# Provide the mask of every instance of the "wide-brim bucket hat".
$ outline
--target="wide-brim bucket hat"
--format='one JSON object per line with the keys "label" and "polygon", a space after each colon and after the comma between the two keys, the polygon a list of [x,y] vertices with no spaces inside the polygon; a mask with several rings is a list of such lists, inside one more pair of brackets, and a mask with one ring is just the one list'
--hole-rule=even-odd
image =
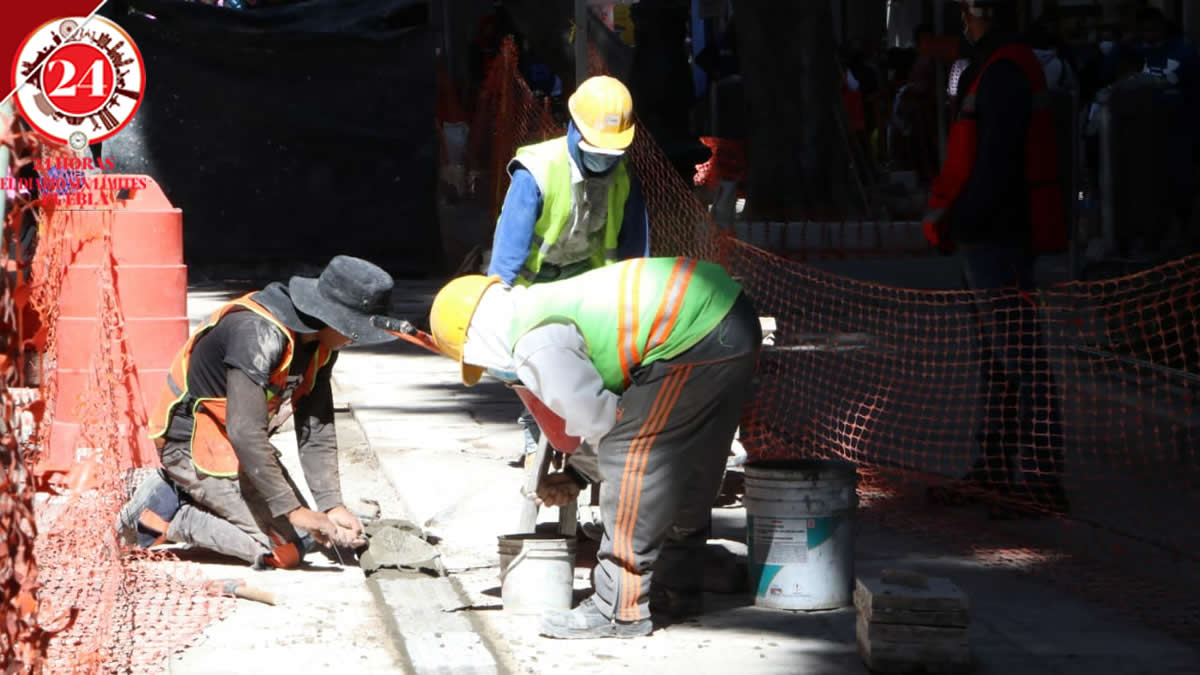
{"label": "wide-brim bucket hat", "polygon": [[340,255],[333,258],[317,278],[294,276],[289,280],[288,289],[294,306],[300,311],[316,318],[359,345],[381,344],[397,338],[391,332],[375,327],[371,321],[372,315],[388,315],[394,281],[387,272],[366,260],[350,256]]}

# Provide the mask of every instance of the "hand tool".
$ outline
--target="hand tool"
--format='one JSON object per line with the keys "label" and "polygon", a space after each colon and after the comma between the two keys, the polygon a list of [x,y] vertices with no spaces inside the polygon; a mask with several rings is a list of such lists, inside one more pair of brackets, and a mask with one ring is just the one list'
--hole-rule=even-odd
{"label": "hand tool", "polygon": [[243,579],[222,579],[209,582],[206,587],[209,592],[220,595],[226,595],[255,601],[274,606],[280,603],[281,598],[270,592],[248,586]]}
{"label": "hand tool", "polygon": [[[526,481],[521,493],[528,500],[522,504],[522,512],[518,532],[535,532],[538,506],[535,502],[537,487],[549,471],[552,448],[571,454],[579,447],[582,439],[565,433],[565,421],[550,409],[528,389],[520,385],[510,385],[526,406],[537,422],[541,432],[536,453],[531,464],[527,464]],[[574,536],[577,517],[577,499],[573,499],[559,508],[559,533],[570,538]]]}
{"label": "hand tool", "polygon": [[430,334],[418,329],[407,320],[380,315],[376,315],[371,318],[372,325],[386,331],[404,340],[422,347],[440,355],[441,351],[437,346]]}

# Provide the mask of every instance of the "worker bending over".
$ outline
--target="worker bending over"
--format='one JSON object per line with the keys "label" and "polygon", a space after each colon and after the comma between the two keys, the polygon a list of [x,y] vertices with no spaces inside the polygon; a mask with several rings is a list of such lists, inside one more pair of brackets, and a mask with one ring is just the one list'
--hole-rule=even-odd
{"label": "worker bending over", "polygon": [[[371,314],[386,314],[394,282],[385,271],[364,260],[337,255],[317,278],[293,277],[288,284],[274,283],[222,306],[194,332],[173,361],[164,390],[149,422],[164,468],[143,482],[119,516],[117,527],[126,542],[146,547],[167,541],[184,543],[238,558],[259,567],[294,567],[300,563],[311,539],[323,545],[349,546],[361,543],[362,523],[342,504],[330,377],[339,349],[349,344],[376,344],[394,337],[370,324]],[[290,399],[301,464],[316,507],[310,509],[286,471],[269,439],[271,419]]]}
{"label": "worker bending over", "polygon": [[545,615],[542,633],[555,638],[633,637],[650,633],[651,571],[655,568],[656,611],[695,606],[700,594],[703,566],[697,563],[705,545],[709,516],[744,403],[748,400],[762,335],[756,312],[738,284],[718,265],[684,258],[644,258],[625,261],[561,281],[525,287],[507,287],[498,277],[470,276],[454,279],[437,294],[431,312],[431,330],[439,349],[461,363],[462,382],[471,387],[485,370],[522,384],[565,421],[565,432],[585,441],[568,459],[564,472],[546,477],[537,490],[541,503],[559,507],[575,497],[584,483],[603,481],[601,508],[604,530],[594,577],[594,594],[572,611]]}

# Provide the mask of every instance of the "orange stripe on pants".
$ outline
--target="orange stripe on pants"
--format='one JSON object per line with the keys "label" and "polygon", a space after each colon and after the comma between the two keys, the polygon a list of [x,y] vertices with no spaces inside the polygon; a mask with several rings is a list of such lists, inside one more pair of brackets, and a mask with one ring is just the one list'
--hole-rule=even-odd
{"label": "orange stripe on pants", "polygon": [[[679,399],[692,368],[687,366],[669,374],[655,397],[646,420],[635,437],[627,455],[621,480],[621,492],[613,537],[613,551],[615,556],[631,563],[634,559],[633,541],[641,495],[642,484],[649,452],[659,434],[665,426],[671,411]],[[627,563],[621,566],[623,583],[614,605],[614,617],[623,620],[634,620],[638,618],[637,608],[641,584]]]}

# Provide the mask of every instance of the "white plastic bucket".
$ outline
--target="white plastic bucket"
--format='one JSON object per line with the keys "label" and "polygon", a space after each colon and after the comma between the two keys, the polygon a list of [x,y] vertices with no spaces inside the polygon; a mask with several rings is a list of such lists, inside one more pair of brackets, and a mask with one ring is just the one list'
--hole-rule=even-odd
{"label": "white plastic bucket", "polygon": [[748,568],[756,606],[790,610],[825,610],[851,605],[854,579],[854,519],[857,502],[855,464],[841,461],[806,459],[802,460],[749,463],[745,470],[745,502],[747,513]]}
{"label": "white plastic bucket", "polygon": [[549,609],[572,609],[576,540],[553,534],[521,534],[498,536],[502,603],[505,611],[517,614],[538,614]]}

